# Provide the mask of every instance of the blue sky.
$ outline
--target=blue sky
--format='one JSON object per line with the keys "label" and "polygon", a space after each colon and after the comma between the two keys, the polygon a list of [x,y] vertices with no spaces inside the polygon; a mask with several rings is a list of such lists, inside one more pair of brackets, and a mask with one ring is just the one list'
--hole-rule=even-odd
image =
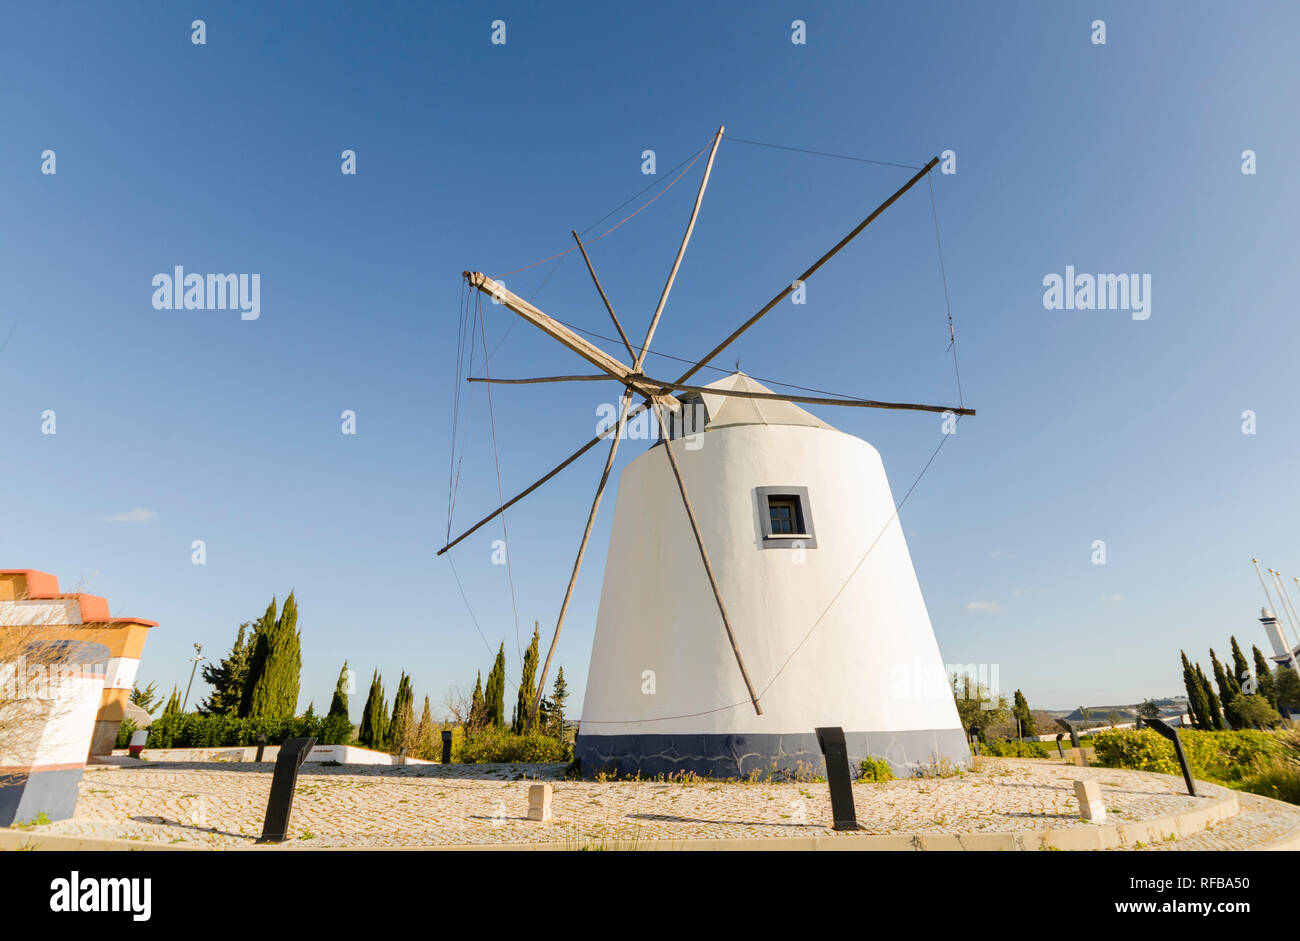
{"label": "blue sky", "polygon": [[[655,149],[660,178],[726,123],[728,136],[914,165],[952,148],[958,172],[933,175],[966,404],[977,408],[926,474],[901,516],[945,661],[999,664],[1001,685],[1047,708],[1180,693],[1179,647],[1203,660],[1230,635],[1264,646],[1251,556],[1298,575],[1295,422],[1297,182],[1298,9],[1292,4],[846,4],[806,2],[725,5],[333,4],[7,5],[0,21],[0,344],[0,481],[9,513],[0,525],[0,567],[38,567],[108,599],[114,612],[155,619],[140,678],[183,687],[195,640],[216,657],[273,596],[297,590],[304,647],[303,700],[322,708],[345,658],[365,681],[377,666],[391,693],[403,668],[436,706],[450,684],[470,685],[503,640],[513,681],[534,619],[549,638],[604,450],[594,452],[508,515],[515,603],[486,529],[454,551],[477,630],[443,557],[461,270],[500,274],[545,258],[655,178],[641,174],[641,151]],[[951,403],[955,389],[928,189],[915,188],[809,283],[807,306],[781,305],[718,361],[761,377],[871,398]],[[726,335],[910,176],[911,172],[723,141],[696,230],[653,349],[694,359]],[[513,494],[590,437],[604,385],[496,388],[493,403],[504,490]],[[591,253],[630,334],[643,335],[690,207],[700,166]],[[897,497],[907,490],[940,437],[936,415],[820,408],[819,415],[879,448]],[[262,313],[153,309],[151,278],[179,264],[191,272],[259,272]],[[1152,312],[1044,310],[1042,278],[1070,264],[1079,272],[1151,274]],[[576,253],[507,278],[508,286],[563,320],[608,336],[609,323]],[[583,363],[501,308],[484,307],[494,376],[589,372]],[[613,499],[596,531],[558,654],[580,705]],[[496,479],[483,388],[474,391],[454,522],[467,525],[495,503]],[[681,364],[651,355],[650,374],[676,376]],[[342,410],[356,410],[358,434],[340,434]],[[343,149],[357,152],[357,175],[339,173]],[[807,44],[791,44],[791,20],[807,21]],[[191,44],[192,19],[206,20],[207,45]],[[1241,174],[1241,151],[1257,152],[1258,173]],[[507,22],[506,45],[489,42],[494,19]],[[57,174],[40,173],[43,150],[56,151]],[[190,563],[194,539],[206,541],[207,564]],[[41,434],[43,411],[56,411],[57,435]],[[1107,23],[1106,45],[1089,41],[1096,18]],[[1095,539],[1106,540],[1107,564],[1091,564]],[[1257,434],[1241,433],[1245,409],[1257,413]],[[150,522],[111,521],[137,508]]]}

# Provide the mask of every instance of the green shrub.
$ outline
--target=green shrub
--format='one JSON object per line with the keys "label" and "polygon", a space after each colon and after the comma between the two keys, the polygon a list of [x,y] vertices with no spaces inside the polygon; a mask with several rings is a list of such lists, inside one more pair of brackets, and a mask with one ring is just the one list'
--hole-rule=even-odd
{"label": "green shrub", "polygon": [[150,729],[147,744],[150,749],[169,748],[207,748],[256,746],[259,733],[266,734],[266,745],[278,745],[288,738],[315,736],[320,744],[344,744],[351,736],[351,724],[344,730],[339,717],[320,719],[313,717],[274,718],[264,717],[242,719],[227,715],[203,715],[196,713],[166,715],[155,720]]}
{"label": "green shrub", "polygon": [[1243,775],[1238,786],[1248,792],[1289,802],[1295,804],[1300,804],[1300,765],[1294,761],[1279,757],[1274,757],[1266,761],[1257,761],[1251,770]]}
{"label": "green shrub", "polygon": [[861,760],[858,781],[879,783],[893,780],[895,776],[889,763],[883,759],[869,756]]}
{"label": "green shrub", "polygon": [[568,762],[574,757],[571,746],[548,734],[540,733],[517,735],[507,729],[491,727],[481,732],[466,738],[455,744],[453,751],[453,761],[459,763],[549,763]]}
{"label": "green shrub", "polygon": [[[1193,776],[1233,783],[1254,772],[1259,763],[1267,763],[1283,755],[1285,748],[1278,736],[1261,731],[1203,731],[1183,729],[1178,732]],[[1168,774],[1182,774],[1172,743],[1153,730],[1113,730],[1095,734],[1093,763],[1105,767],[1128,768]]]}
{"label": "green shrub", "polygon": [[318,744],[323,745],[346,745],[351,741],[353,734],[353,727],[347,715],[336,714],[327,716],[321,720],[317,734]]}
{"label": "green shrub", "polygon": [[114,746],[115,749],[123,749],[128,747],[132,735],[136,730],[136,723],[131,719],[127,718],[122,720],[121,724],[118,731]]}
{"label": "green shrub", "polygon": [[990,739],[981,746],[982,755],[993,757],[1044,758],[1049,757],[1049,752],[1042,742],[1000,739]]}

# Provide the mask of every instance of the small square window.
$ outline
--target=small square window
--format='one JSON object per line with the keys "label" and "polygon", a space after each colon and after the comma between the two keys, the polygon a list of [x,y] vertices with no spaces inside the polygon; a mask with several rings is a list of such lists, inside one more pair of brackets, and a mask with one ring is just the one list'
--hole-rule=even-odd
{"label": "small square window", "polygon": [[802,531],[802,527],[799,523],[799,511],[797,498],[769,496],[768,503],[770,530],[773,535],[791,534]]}
{"label": "small square window", "polygon": [[757,487],[755,491],[760,529],[760,548],[816,548],[816,542],[813,528],[807,488],[801,487],[774,487]]}

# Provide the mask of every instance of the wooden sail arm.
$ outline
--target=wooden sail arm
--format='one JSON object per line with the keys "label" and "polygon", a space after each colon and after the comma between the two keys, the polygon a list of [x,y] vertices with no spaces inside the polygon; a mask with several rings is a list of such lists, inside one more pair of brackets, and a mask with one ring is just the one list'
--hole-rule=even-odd
{"label": "wooden sail arm", "polygon": [[728,346],[785,298],[794,291],[797,285],[804,282],[904,194],[931,171],[940,159],[936,155],[905,184],[871,213],[863,221],[757,312],[717,346],[692,366],[677,381],[683,383],[715,358]]}
{"label": "wooden sail arm", "polygon": [[[785,401],[803,404],[845,406],[903,410],[913,410],[969,416],[975,416],[976,410],[957,406],[904,403],[841,397],[818,397],[784,393],[758,392],[743,390],[729,390],[712,387],[670,382],[647,377],[646,382],[658,386],[663,392],[674,391],[767,400]],[[616,381],[609,375],[576,375],[512,379],[489,377],[468,377],[467,382],[488,382],[496,384],[526,384],[571,381]]]}
{"label": "wooden sail arm", "polygon": [[587,251],[576,230],[571,230],[571,234],[580,251],[593,282],[631,359],[636,360],[636,354],[597,276]]}
{"label": "wooden sail arm", "polygon": [[[532,484],[511,498],[450,541],[437,551],[436,555],[442,555],[460,542],[497,517],[507,509],[533,492],[561,472],[602,440],[615,432],[617,425],[612,423],[608,428],[598,434]],[[629,421],[647,409],[649,405],[638,403],[628,411],[625,421]]]}
{"label": "wooden sail arm", "polygon": [[[661,442],[670,465],[673,476],[676,481],[691,531],[697,546],[703,568],[708,581],[739,671],[756,714],[761,716],[763,712],[758,695],[748,672],[709,557],[699,525],[677,460],[672,448],[672,441],[666,438]],[[655,408],[661,429],[667,427],[663,413]]]}
{"label": "wooden sail arm", "polygon": [[620,405],[617,433],[613,435],[603,472],[597,487],[566,590],[546,657],[542,665],[531,709],[531,722],[536,723],[550,667],[576,584],[590,536],[624,431],[632,394],[630,389],[624,392]]}
{"label": "wooden sail arm", "polygon": [[508,384],[528,384],[562,382],[579,381],[621,381],[607,374],[595,374],[593,375],[574,375],[522,378],[474,377],[466,377],[466,382],[477,383]]}
{"label": "wooden sail arm", "polygon": [[652,399],[664,399],[660,404],[674,411],[680,406],[672,396],[661,396],[656,388],[642,381],[633,369],[580,336],[498,282],[480,272],[467,272],[463,273],[470,286],[498,300],[501,304],[531,323],[592,364],[614,378],[635,389],[637,393]]}
{"label": "wooden sail arm", "polygon": [[642,368],[662,313],[689,242],[696,222],[719,144],[726,128],[721,125],[716,132],[687,226],[677,253],[653,315],[643,343],[632,367],[639,372]]}
{"label": "wooden sail arm", "polygon": [[744,390],[729,390],[712,387],[648,380],[658,383],[661,389],[703,394],[766,400],[784,401],[807,404],[864,407],[886,409],[915,410],[969,416],[977,414],[974,409],[952,406],[903,403],[847,398],[815,397],[781,393],[759,392]]}

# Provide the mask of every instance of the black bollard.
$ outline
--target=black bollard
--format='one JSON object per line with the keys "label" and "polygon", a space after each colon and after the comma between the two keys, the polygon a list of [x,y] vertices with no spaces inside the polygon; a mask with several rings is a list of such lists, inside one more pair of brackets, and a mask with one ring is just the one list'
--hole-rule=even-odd
{"label": "black bollard", "polygon": [[1148,718],[1146,722],[1151,728],[1172,742],[1182,771],[1189,796],[1197,796],[1194,783],[1177,730],[1160,719]]}
{"label": "black bollard", "polygon": [[852,775],[849,766],[845,736],[842,727],[819,727],[814,730],[825,761],[826,775],[831,797],[834,830],[858,830],[852,790]]}
{"label": "black bollard", "polygon": [[451,755],[453,734],[452,730],[443,730],[441,734],[442,736],[442,753],[441,760],[442,764],[451,764]]}
{"label": "black bollard", "polygon": [[266,733],[259,733],[256,738],[257,746],[255,761],[260,764],[264,759],[264,752],[267,741]]}
{"label": "black bollard", "polygon": [[1055,719],[1056,723],[1062,728],[1066,730],[1069,734],[1073,748],[1078,749],[1081,747],[1078,735],[1073,725],[1063,719]]}
{"label": "black bollard", "polygon": [[1063,759],[1064,757],[1063,748],[1061,743],[1065,733],[1058,733],[1055,740],[1058,748],[1058,752],[1059,756]]}
{"label": "black bollard", "polygon": [[284,840],[287,833],[297,779],[301,765],[316,742],[315,737],[287,739],[281,744],[274,770],[262,835],[256,843],[280,842]]}

